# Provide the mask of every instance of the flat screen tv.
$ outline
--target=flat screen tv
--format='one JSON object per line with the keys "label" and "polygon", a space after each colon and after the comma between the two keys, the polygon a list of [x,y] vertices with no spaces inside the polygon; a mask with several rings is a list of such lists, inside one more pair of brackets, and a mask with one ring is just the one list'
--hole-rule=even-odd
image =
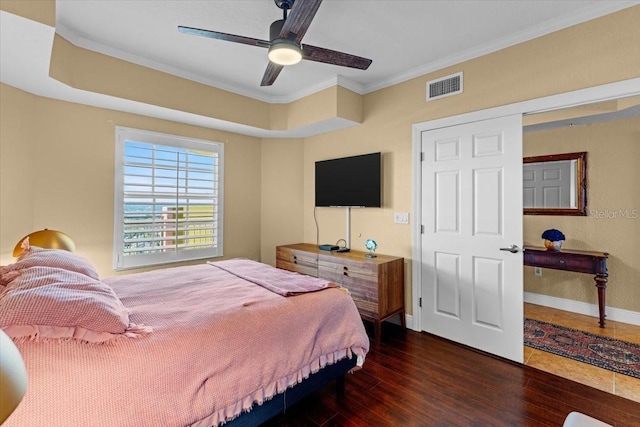
{"label": "flat screen tv", "polygon": [[382,183],[381,152],[320,161],[315,162],[315,206],[320,207],[382,207],[382,194],[381,187]]}

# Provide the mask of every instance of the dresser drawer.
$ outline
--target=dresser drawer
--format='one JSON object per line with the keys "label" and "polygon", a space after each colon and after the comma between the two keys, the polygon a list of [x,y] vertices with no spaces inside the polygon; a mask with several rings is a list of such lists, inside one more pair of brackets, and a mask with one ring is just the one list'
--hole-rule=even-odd
{"label": "dresser drawer", "polygon": [[279,268],[304,274],[316,277],[318,276],[318,263],[316,255],[308,252],[285,248],[277,248],[276,255],[276,267]]}
{"label": "dresser drawer", "polygon": [[377,281],[378,269],[378,265],[374,263],[369,263],[365,261],[356,261],[351,259],[334,257],[323,255],[318,255],[318,267],[323,269],[323,271],[334,271],[341,274],[345,273],[354,277],[370,278],[372,280]]}
{"label": "dresser drawer", "polygon": [[290,262],[303,264],[315,266],[317,267],[318,262],[318,258],[315,254],[307,252],[294,249],[290,249],[282,248],[278,247],[276,253],[276,258],[284,260]]}
{"label": "dresser drawer", "polygon": [[282,269],[303,274],[314,277],[318,277],[318,269],[315,267],[301,264],[297,264],[285,261],[279,260],[279,258],[276,262],[276,267]]}
{"label": "dresser drawer", "polygon": [[378,283],[377,278],[369,275],[364,275],[348,270],[338,270],[332,266],[328,268],[324,265],[320,264],[318,268],[318,277],[328,280],[341,286],[347,288],[355,301],[356,299],[374,302],[378,302]]}

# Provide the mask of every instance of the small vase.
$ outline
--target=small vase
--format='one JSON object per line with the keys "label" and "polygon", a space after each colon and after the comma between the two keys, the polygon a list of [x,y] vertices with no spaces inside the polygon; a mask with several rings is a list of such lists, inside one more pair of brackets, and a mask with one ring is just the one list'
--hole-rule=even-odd
{"label": "small vase", "polygon": [[552,241],[544,239],[544,245],[547,250],[555,251],[559,251],[561,250],[562,242],[561,240],[557,241]]}

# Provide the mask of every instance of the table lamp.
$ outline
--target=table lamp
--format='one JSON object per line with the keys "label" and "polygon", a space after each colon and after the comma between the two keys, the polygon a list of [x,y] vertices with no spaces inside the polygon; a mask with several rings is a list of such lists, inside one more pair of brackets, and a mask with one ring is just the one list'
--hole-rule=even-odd
{"label": "table lamp", "polygon": [[13,251],[13,257],[17,257],[23,252],[22,243],[28,236],[30,245],[48,249],[62,249],[73,252],[76,249],[75,244],[71,238],[66,234],[60,231],[54,230],[44,229],[39,231],[33,232],[19,240]]}

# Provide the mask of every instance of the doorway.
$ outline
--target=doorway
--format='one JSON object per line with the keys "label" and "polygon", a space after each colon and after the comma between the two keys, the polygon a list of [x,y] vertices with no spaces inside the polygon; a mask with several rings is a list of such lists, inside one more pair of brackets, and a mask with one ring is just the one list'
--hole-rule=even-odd
{"label": "doorway", "polygon": [[[610,254],[605,328],[599,328],[595,282],[590,274],[570,273],[545,269],[535,272],[534,267],[524,267],[525,297],[525,317],[615,339],[640,344],[640,308],[624,303],[639,299],[629,290],[627,278],[637,277],[637,261],[640,257],[638,227],[640,214],[634,216],[634,210],[640,210],[640,196],[635,183],[640,180],[636,165],[640,157],[640,96],[591,104],[576,108],[530,116],[524,124],[523,145],[524,157],[544,158],[563,153],[582,151],[586,156],[588,178],[584,187],[588,202],[585,216],[579,216],[576,208],[572,215],[553,215],[555,206],[545,215],[524,215],[524,243],[542,246],[540,236],[544,229],[552,227],[562,230],[567,237],[561,249],[594,250],[601,248]],[[525,364],[640,403],[640,380],[632,377],[542,351],[524,347]]]}
{"label": "doorway", "polygon": [[[615,99],[623,97],[640,95],[640,79],[629,80],[577,91],[504,106],[418,124],[413,126],[413,155],[414,177],[413,204],[414,218],[423,218],[422,199],[422,175],[421,171],[422,133],[426,131],[464,124],[514,114],[529,114],[556,110],[569,106],[582,105],[599,101]],[[413,244],[412,283],[413,317],[411,323],[414,330],[423,330],[424,313],[421,304],[422,300],[428,297],[422,292],[424,264],[432,261],[424,260],[422,242],[422,229],[424,225],[419,221],[415,221],[413,232]],[[522,199],[509,199],[509,203],[517,204],[522,211]]]}

